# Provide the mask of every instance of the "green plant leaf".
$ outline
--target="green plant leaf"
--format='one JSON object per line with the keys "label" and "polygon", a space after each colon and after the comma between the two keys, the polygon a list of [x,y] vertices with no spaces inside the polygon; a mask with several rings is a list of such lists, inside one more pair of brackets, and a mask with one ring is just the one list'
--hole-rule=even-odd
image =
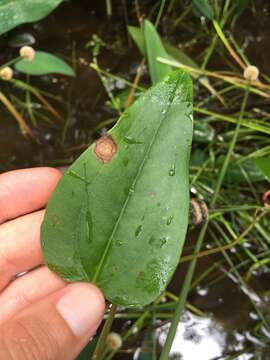
{"label": "green plant leaf", "polygon": [[144,39],[143,35],[143,31],[141,28],[133,26],[128,26],[128,31],[130,35],[140,51],[143,56],[145,56],[146,55]]}
{"label": "green plant leaf", "polygon": [[270,157],[264,157],[260,158],[254,159],[255,164],[265,177],[270,181]]}
{"label": "green plant leaf", "polygon": [[[156,49],[157,53],[157,57],[162,57],[169,60],[175,60],[179,62],[184,65],[186,65],[195,69],[201,68],[181,49],[160,38],[157,32],[158,31],[151,29],[156,32],[155,36],[159,38],[163,45],[163,47],[159,47],[161,50],[160,54]],[[145,45],[143,31],[138,27],[129,26],[128,30],[132,38],[136,44],[143,56],[147,56],[145,49]],[[216,95],[216,90],[212,86],[208,78],[204,76],[200,76],[198,73],[194,72],[195,73],[190,73],[194,79],[198,79],[199,82],[213,94]],[[172,69],[169,65],[167,68],[168,73],[172,71]]]}
{"label": "green plant leaf", "polygon": [[[167,59],[174,59],[185,65],[199,69],[199,67],[184,51],[177,47],[171,44],[165,40],[160,38],[158,32],[154,30],[162,43],[163,47],[162,48],[162,54],[160,53],[159,52],[158,57],[163,57]],[[146,56],[144,37],[144,35],[142,29],[138,27],[130,26],[128,28],[129,33],[143,56]]]}
{"label": "green plant leaf", "polygon": [[[233,159],[233,161],[229,164],[226,175],[225,175],[224,179],[224,183],[231,185],[247,184],[248,180],[253,183],[261,181],[265,180],[261,173],[256,166],[255,166],[253,161],[249,159],[244,161],[245,162],[239,163],[235,160],[237,159]],[[218,160],[218,163],[220,167],[224,158],[220,157]]]}
{"label": "green plant leaf", "polygon": [[[107,299],[116,304],[123,305],[144,305],[151,302],[163,292],[178,263],[185,237],[188,221],[189,197],[188,170],[192,135],[192,83],[188,74],[178,70],[146,92],[126,111],[106,137],[103,137],[85,151],[62,178],[49,202],[41,232],[44,257],[50,269],[56,272],[69,282],[79,280],[92,282],[101,288]],[[105,158],[103,163],[96,155],[99,151],[109,149],[113,153],[114,143],[118,149],[111,159]]]}
{"label": "green plant leaf", "polygon": [[15,65],[16,70],[29,75],[45,75],[55,73],[61,74],[69,76],[74,76],[75,74],[72,68],[65,62],[59,58],[54,55],[44,52],[40,51],[36,51],[34,61],[28,61],[24,59],[18,61]]}
{"label": "green plant leaf", "polygon": [[0,35],[21,24],[26,23],[38,21],[46,16],[58,6],[63,0],[6,0],[1,0],[0,5]]}
{"label": "green plant leaf", "polygon": [[94,352],[98,339],[98,337],[93,338],[95,339],[90,340],[90,342],[89,342],[78,356],[76,359],[77,360],[90,360]]}
{"label": "green plant leaf", "polygon": [[155,28],[151,22],[145,19],[143,28],[144,30],[144,40],[147,60],[152,84],[156,84],[160,81],[172,71],[172,67],[168,65],[158,62],[157,59],[159,57],[163,57],[168,58],[168,54],[165,50],[161,40]]}
{"label": "green plant leaf", "polygon": [[209,0],[192,0],[192,3],[193,9],[196,15],[200,16],[204,16],[210,20],[213,20],[214,16],[213,10],[209,2]]}
{"label": "green plant leaf", "polygon": [[195,122],[194,123],[194,128],[193,139],[194,143],[208,143],[212,142],[215,136],[215,129],[208,123],[204,121],[197,121]]}

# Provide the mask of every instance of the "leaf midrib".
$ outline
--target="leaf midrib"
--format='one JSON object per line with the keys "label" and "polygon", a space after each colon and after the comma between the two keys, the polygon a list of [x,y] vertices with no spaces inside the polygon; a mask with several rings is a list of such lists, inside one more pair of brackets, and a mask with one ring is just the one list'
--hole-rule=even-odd
{"label": "leaf midrib", "polygon": [[[122,207],[119,215],[113,229],[110,237],[108,241],[99,264],[95,273],[92,279],[93,282],[96,283],[99,275],[104,264],[113,241],[114,236],[118,228],[118,226],[127,207],[129,201],[131,197],[131,194],[128,194],[126,199]],[[180,77],[177,81],[172,93],[167,109],[163,116],[150,144],[144,155],[141,165],[138,170],[134,180],[131,186],[135,189],[136,184],[141,173],[143,169],[149,154],[151,150],[157,136],[163,124],[167,114],[170,108],[174,98],[176,90],[180,81]]]}

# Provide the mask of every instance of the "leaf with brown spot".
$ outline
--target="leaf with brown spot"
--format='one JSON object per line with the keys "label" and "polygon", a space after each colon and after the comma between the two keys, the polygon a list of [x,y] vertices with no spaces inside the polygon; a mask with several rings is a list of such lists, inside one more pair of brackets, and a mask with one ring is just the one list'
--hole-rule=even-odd
{"label": "leaf with brown spot", "polygon": [[[42,228],[42,246],[45,260],[50,268],[68,281],[75,281],[79,280],[93,282],[101,288],[107,299],[116,304],[125,305],[144,305],[156,299],[166,287],[179,261],[188,223],[189,197],[188,169],[192,135],[192,84],[189,76],[181,71],[176,71],[146,92],[126,111],[106,137],[99,140],[91,146],[79,157],[62,178],[49,202]],[[59,220],[55,224],[55,215]]]}

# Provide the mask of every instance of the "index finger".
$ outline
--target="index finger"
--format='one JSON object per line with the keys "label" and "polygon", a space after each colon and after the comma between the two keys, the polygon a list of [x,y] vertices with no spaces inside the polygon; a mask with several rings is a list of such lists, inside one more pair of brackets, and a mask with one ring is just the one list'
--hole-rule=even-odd
{"label": "index finger", "polygon": [[61,176],[61,172],[53,168],[45,167],[34,168],[10,171],[0,175],[0,223],[37,210],[45,206],[49,198]]}

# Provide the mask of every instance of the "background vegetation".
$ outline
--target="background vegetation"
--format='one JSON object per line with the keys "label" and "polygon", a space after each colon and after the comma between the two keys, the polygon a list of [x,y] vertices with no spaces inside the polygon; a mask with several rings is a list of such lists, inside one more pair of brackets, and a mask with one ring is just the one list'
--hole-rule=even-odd
{"label": "background vegetation", "polygon": [[[173,59],[160,54],[159,64],[166,62],[169,67],[183,67],[192,75],[194,83],[194,112],[195,128],[190,169],[191,194],[195,198],[205,201],[209,208],[209,220],[205,225],[190,227],[184,253],[167,292],[153,304],[145,308],[133,309],[117,308],[113,330],[121,334],[123,346],[115,352],[109,345],[103,359],[155,359],[160,355],[172,318],[178,326],[178,314],[182,314],[177,337],[172,347],[170,359],[196,359],[200,353],[200,359],[269,359],[269,279],[270,227],[266,193],[269,189],[269,158],[270,154],[269,93],[270,66],[269,57],[269,2],[264,0],[162,1],[152,0],[92,2],[77,0],[57,4],[58,8],[44,19],[20,26],[0,36],[0,65],[4,67],[18,57],[18,48],[26,44],[59,57],[71,66],[77,76],[55,75],[55,70],[39,77],[25,74],[15,68],[12,81],[1,81],[0,131],[1,137],[1,171],[22,167],[41,165],[64,167],[72,163],[85,148],[113,125],[123,111],[154,79],[149,73],[150,55],[143,59],[142,50],[134,43],[130,26],[140,27],[146,17],[154,24],[163,41],[166,51]],[[260,71],[259,81],[249,82],[242,76],[248,64],[256,65]],[[81,358],[89,356],[90,347]],[[191,276],[198,259],[195,275]]]}

